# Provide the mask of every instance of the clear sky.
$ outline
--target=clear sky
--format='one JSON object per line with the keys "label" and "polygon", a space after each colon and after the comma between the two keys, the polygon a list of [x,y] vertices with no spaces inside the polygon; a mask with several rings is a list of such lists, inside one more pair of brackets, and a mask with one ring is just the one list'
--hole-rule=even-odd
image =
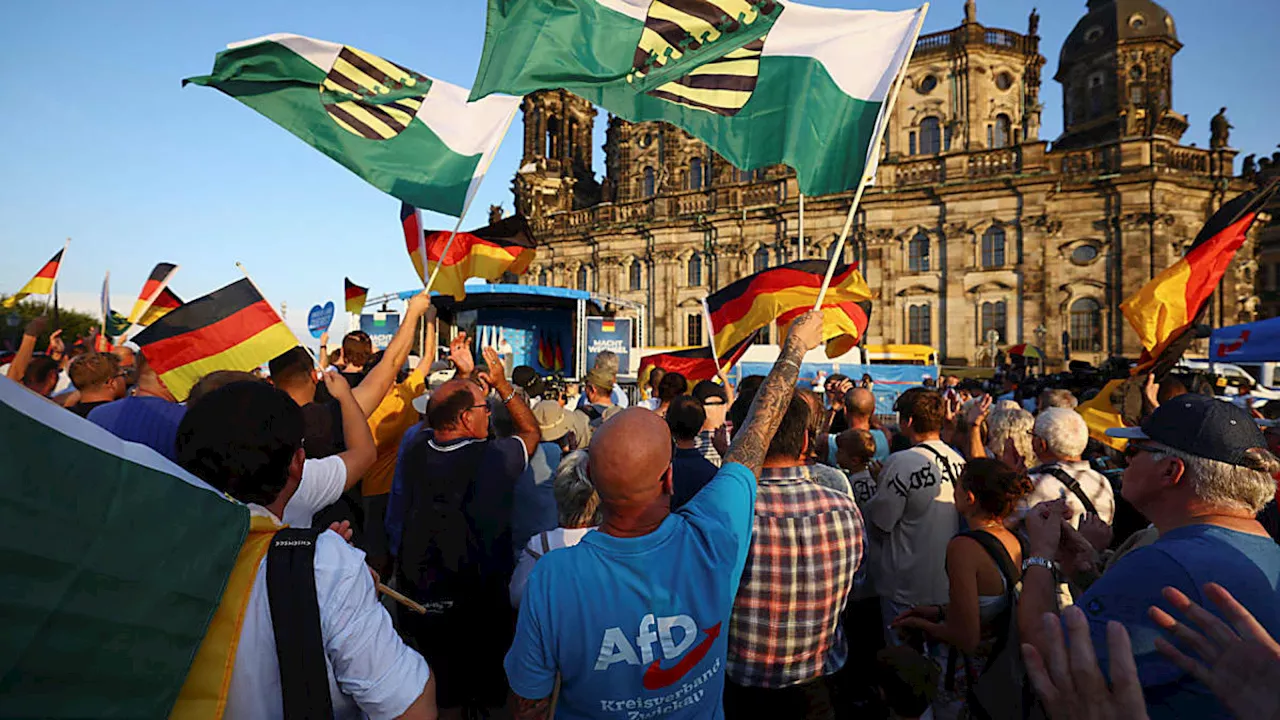
{"label": "clear sky", "polygon": [[[273,304],[287,303],[288,322],[304,335],[307,308],[332,299],[340,308],[334,329],[340,332],[343,275],[380,293],[411,288],[418,282],[405,250],[398,220],[399,204],[247,107],[212,89],[179,86],[182,78],[209,72],[214,55],[228,43],[274,32],[291,32],[352,45],[432,76],[470,87],[482,48],[485,4],[482,0],[352,1],[232,0],[226,2],[49,0],[7,3],[0,15],[0,107],[0,291],[14,292],[70,237],[59,289],[62,303],[95,312],[103,274],[110,269],[115,309],[126,314],[152,265],[165,260],[182,266],[172,286],[182,298],[194,298],[240,277],[234,262],[243,262]],[[1165,0],[1185,46],[1174,62],[1174,108],[1191,117],[1185,142],[1208,146],[1208,119],[1225,104],[1234,127],[1230,143],[1244,153],[1270,154],[1280,140],[1280,102],[1266,61],[1280,38],[1280,3],[1273,0]],[[1061,87],[1052,80],[1061,43],[1085,10],[1085,0],[1040,0],[1044,86],[1043,140],[1056,138],[1061,129]],[[517,117],[463,228],[482,226],[490,203],[512,208],[510,185],[521,154],[521,123]],[[1025,32],[1032,1],[978,0],[979,22]],[[963,0],[940,0],[932,5],[924,32],[954,28],[963,18]],[[809,0],[823,6],[895,10],[918,4],[907,0]],[[427,213],[429,226],[451,228],[452,219]]]}

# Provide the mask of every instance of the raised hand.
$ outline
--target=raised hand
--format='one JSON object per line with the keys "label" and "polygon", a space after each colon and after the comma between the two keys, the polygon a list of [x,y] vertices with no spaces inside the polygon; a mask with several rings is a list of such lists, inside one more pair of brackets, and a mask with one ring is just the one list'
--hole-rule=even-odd
{"label": "raised hand", "polygon": [[510,387],[505,375],[505,366],[496,350],[491,347],[486,347],[481,351],[487,364],[487,370],[479,373],[479,377],[485,382],[502,392],[502,386]]}
{"label": "raised hand", "polygon": [[823,341],[824,317],[823,313],[818,311],[809,311],[793,322],[787,338],[788,342],[796,341],[801,349],[801,357],[805,353],[818,347]]}
{"label": "raised hand", "polygon": [[1090,635],[1088,622],[1080,608],[1073,606],[1063,612],[1070,637],[1070,650],[1065,646],[1059,618],[1051,613],[1043,615],[1044,629],[1043,633],[1049,656],[1044,659],[1032,644],[1022,644],[1022,651],[1028,674],[1050,717],[1054,720],[1144,720],[1148,717],[1129,637],[1122,624],[1112,621],[1107,624],[1107,643],[1110,660],[1111,688],[1101,673]]}
{"label": "raised hand", "polygon": [[475,369],[475,361],[469,346],[469,339],[465,332],[461,332],[454,337],[449,346],[450,358],[457,369],[458,377],[470,377]]}
{"label": "raised hand", "polygon": [[340,401],[352,396],[352,391],[349,383],[345,377],[335,370],[329,370],[321,373],[321,378],[330,394],[335,399]]}
{"label": "raised hand", "polygon": [[1280,719],[1280,646],[1245,607],[1235,600],[1224,587],[1209,582],[1202,590],[1232,624],[1227,624],[1172,587],[1163,588],[1163,596],[1172,606],[1199,628],[1203,635],[1153,605],[1148,613],[1156,624],[1182,641],[1199,659],[1186,655],[1162,637],[1155,640],[1155,647],[1180,668],[1202,682],[1239,718]]}
{"label": "raised hand", "polygon": [[969,427],[976,428],[980,427],[985,424],[988,415],[993,402],[993,397],[990,395],[984,395],[970,407],[966,414],[966,423]]}
{"label": "raised hand", "polygon": [[29,336],[36,337],[44,333],[50,320],[45,316],[41,315],[30,320],[24,330],[24,334]]}

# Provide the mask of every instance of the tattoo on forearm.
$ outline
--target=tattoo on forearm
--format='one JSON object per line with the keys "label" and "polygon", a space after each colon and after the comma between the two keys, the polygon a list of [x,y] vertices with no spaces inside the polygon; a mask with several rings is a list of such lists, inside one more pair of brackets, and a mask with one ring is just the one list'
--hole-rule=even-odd
{"label": "tattoo on forearm", "polygon": [[549,720],[548,713],[550,709],[550,697],[533,700],[516,696],[513,711],[515,720]]}
{"label": "tattoo on forearm", "polygon": [[784,345],[777,361],[756,395],[748,412],[744,427],[738,431],[723,461],[742,463],[758,475],[769,444],[793,395],[798,377],[800,360],[804,353],[795,343],[789,342]]}

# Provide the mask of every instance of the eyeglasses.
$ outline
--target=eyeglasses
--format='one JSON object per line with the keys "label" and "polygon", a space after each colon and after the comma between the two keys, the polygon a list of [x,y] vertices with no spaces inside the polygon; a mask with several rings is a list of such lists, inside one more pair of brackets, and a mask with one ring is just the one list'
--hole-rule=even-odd
{"label": "eyeglasses", "polygon": [[489,410],[489,405],[486,403],[476,404],[472,405],[467,409],[483,409],[487,411]]}
{"label": "eyeglasses", "polygon": [[1124,454],[1127,459],[1131,459],[1143,452],[1147,452],[1154,453],[1159,452],[1159,448],[1136,441],[1130,441],[1126,447]]}

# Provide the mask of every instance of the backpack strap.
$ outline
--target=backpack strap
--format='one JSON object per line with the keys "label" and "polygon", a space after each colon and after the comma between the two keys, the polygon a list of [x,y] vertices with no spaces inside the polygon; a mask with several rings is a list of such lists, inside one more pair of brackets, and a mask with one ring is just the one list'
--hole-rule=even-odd
{"label": "backpack strap", "polygon": [[1030,473],[1041,474],[1050,474],[1060,481],[1065,487],[1073,493],[1082,504],[1086,512],[1094,515],[1098,514],[1096,508],[1080,486],[1078,481],[1059,466],[1050,464],[1031,469]]}
{"label": "backpack strap", "polygon": [[322,529],[285,528],[277,532],[267,553],[266,582],[279,668],[283,703],[283,717],[287,720],[299,720],[309,718],[331,718],[333,714],[321,627],[314,570],[314,558],[316,541]]}
{"label": "backpack strap", "polygon": [[935,456],[939,463],[942,467],[948,481],[955,483],[957,479],[951,463],[948,458],[935,448],[926,443],[922,443],[916,447],[925,449]]}

